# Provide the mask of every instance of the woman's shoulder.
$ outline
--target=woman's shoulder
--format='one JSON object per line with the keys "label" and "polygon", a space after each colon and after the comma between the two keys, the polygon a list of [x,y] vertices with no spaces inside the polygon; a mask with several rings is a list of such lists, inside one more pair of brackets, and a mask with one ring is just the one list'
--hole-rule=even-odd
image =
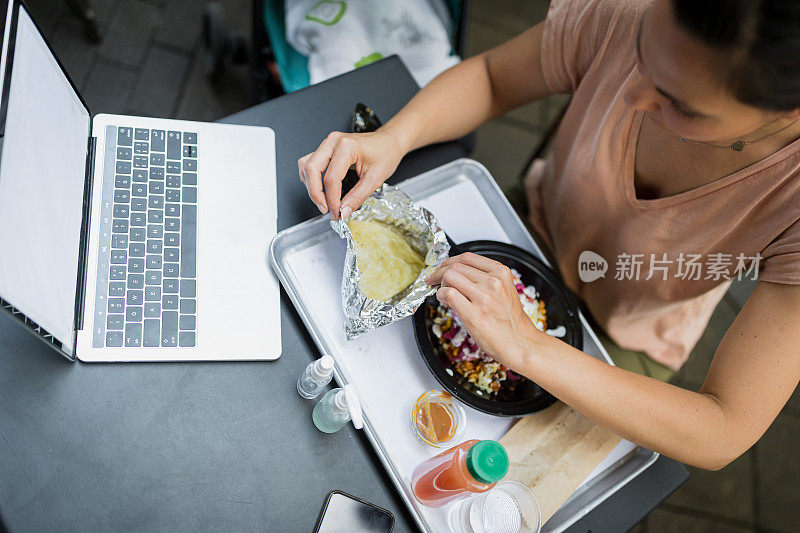
{"label": "woman's shoulder", "polygon": [[570,36],[575,38],[582,39],[586,37],[601,40],[618,32],[630,35],[632,25],[636,25],[633,29],[638,30],[638,24],[642,16],[653,0],[553,0],[550,4],[547,16],[548,21],[557,21],[566,28],[575,31]]}
{"label": "woman's shoulder", "polygon": [[543,53],[552,55],[559,60],[554,68],[560,68],[561,79],[553,81],[561,90],[568,89],[572,92],[590,68],[605,64],[610,61],[612,65],[635,61],[635,44],[642,15],[653,0],[553,0],[550,5],[546,21],[543,42]]}

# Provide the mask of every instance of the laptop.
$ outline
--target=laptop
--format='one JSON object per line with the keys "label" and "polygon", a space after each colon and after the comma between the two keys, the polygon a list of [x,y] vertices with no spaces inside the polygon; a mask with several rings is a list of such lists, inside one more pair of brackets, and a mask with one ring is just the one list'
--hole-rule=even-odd
{"label": "laptop", "polygon": [[278,284],[268,265],[267,247],[277,229],[274,132],[267,128],[92,113],[20,0],[11,0],[0,12],[4,24],[0,76],[0,307],[65,357],[90,362],[135,361],[268,360],[279,357],[281,349]]}

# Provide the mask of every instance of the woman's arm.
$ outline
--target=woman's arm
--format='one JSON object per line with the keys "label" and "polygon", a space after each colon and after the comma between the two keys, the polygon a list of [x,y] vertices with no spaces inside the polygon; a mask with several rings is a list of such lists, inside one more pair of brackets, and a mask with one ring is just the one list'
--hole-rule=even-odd
{"label": "woman's arm", "polygon": [[762,435],[785,404],[800,380],[800,287],[760,282],[719,345],[705,382],[697,393],[603,363],[536,329],[523,311],[507,267],[484,258],[466,254],[449,260],[428,280],[432,284],[443,284],[436,296],[456,311],[479,346],[507,366],[529,378],[592,420],[627,439],[685,463],[707,469],[722,468],[750,448]]}
{"label": "woman's arm", "polygon": [[472,57],[444,72],[433,80],[414,97],[384,128],[394,135],[405,152],[430,144],[459,138],[475,129],[483,123],[526,103],[542,98],[550,94],[542,73],[541,56],[542,33],[544,26],[542,22],[509,41],[481,54]]}
{"label": "woman's arm", "polygon": [[[315,151],[298,160],[300,178],[305,184],[311,198],[323,213],[330,211],[332,218],[337,219],[342,209],[345,217],[354,210],[393,173],[402,158],[407,152],[425,145],[457,138],[473,130],[484,122],[520,105],[544,97],[550,93],[542,74],[540,51],[543,27],[541,23],[498,47],[468,59],[441,74],[425,87],[396,115],[375,133],[359,134],[331,133]],[[341,182],[350,167],[356,168],[360,181],[345,198],[341,200]]]}

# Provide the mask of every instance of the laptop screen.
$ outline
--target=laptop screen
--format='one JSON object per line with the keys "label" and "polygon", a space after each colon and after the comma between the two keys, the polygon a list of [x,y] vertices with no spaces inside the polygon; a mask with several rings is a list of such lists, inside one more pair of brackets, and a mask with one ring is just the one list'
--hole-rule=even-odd
{"label": "laptop screen", "polygon": [[8,8],[13,14],[8,18],[10,26],[3,46],[9,50],[3,57],[12,64],[3,66],[5,123],[1,124],[0,165],[0,296],[46,330],[68,349],[72,349],[87,145],[90,128],[90,114],[59,65],[28,13],[19,1],[12,1]]}

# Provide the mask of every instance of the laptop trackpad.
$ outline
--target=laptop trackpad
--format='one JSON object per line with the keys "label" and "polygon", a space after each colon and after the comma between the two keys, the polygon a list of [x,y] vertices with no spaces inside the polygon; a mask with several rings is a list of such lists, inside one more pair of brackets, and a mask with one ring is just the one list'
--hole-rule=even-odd
{"label": "laptop trackpad", "polygon": [[224,128],[209,128],[208,142],[199,142],[197,232],[197,347],[202,352],[219,352],[227,358],[254,358],[273,359],[280,355],[279,285],[269,266],[268,247],[277,230],[274,144],[271,132],[263,129],[241,128],[241,135],[232,135]]}

